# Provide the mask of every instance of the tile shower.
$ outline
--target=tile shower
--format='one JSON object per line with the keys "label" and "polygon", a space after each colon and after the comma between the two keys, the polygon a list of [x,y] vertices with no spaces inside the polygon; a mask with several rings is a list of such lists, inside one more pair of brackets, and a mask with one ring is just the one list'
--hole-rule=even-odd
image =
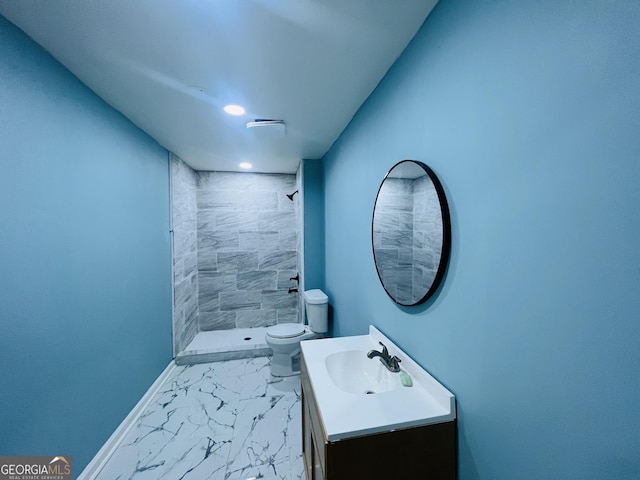
{"label": "tile shower", "polygon": [[297,196],[293,201],[286,197],[300,187],[297,176],[292,174],[266,174],[223,172],[195,172],[175,155],[171,159],[174,284],[174,354],[182,352],[198,332],[263,327],[281,323],[299,321],[299,294],[288,292],[298,284],[292,279],[300,270],[300,226]]}

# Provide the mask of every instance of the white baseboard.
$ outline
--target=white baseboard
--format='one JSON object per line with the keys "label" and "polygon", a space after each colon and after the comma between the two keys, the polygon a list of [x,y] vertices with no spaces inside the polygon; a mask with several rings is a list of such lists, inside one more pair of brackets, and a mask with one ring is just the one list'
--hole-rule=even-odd
{"label": "white baseboard", "polygon": [[106,442],[76,480],[94,480],[131,429],[136,423],[138,419],[150,403],[152,399],[176,367],[175,363],[173,359],[151,386],[140,400]]}

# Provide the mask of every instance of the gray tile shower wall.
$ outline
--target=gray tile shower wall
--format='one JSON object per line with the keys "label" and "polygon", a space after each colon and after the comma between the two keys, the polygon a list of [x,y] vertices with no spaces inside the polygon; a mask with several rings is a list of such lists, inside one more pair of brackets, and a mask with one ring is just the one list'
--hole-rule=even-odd
{"label": "gray tile shower wall", "polygon": [[290,278],[295,276],[298,269],[297,254],[298,237],[295,204],[286,197],[296,189],[296,176],[285,174],[264,174],[221,172],[197,172],[197,227],[199,327],[201,331],[264,326],[287,322],[297,321],[298,295],[288,292],[288,288],[297,286]]}
{"label": "gray tile shower wall", "polygon": [[176,354],[184,349],[198,332],[198,318],[197,217],[196,188],[197,182],[197,173],[172,153],[171,158],[171,189],[173,244],[174,310],[173,314],[174,350]]}

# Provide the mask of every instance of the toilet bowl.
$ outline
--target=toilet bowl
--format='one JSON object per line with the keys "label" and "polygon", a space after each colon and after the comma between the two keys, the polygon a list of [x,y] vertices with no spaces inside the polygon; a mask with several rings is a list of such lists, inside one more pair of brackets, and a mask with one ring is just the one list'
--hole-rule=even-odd
{"label": "toilet bowl", "polygon": [[308,325],[300,323],[288,323],[280,324],[267,328],[265,339],[267,344],[273,351],[270,368],[271,374],[278,377],[292,376],[300,373],[300,341],[324,337],[328,329],[328,297],[321,290],[315,289],[303,292],[303,297],[305,304],[305,310],[307,315]]}

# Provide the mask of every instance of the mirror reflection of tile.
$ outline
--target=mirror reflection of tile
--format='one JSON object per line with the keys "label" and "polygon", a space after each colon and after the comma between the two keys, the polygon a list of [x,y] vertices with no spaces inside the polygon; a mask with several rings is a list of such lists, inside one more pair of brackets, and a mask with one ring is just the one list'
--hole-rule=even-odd
{"label": "mirror reflection of tile", "polygon": [[386,290],[399,304],[410,305],[419,302],[434,282],[439,266],[443,242],[443,226],[438,195],[429,176],[422,171],[422,175],[415,178],[397,178],[388,176],[381,185],[376,201],[373,222],[373,238],[374,256],[379,276]]}

